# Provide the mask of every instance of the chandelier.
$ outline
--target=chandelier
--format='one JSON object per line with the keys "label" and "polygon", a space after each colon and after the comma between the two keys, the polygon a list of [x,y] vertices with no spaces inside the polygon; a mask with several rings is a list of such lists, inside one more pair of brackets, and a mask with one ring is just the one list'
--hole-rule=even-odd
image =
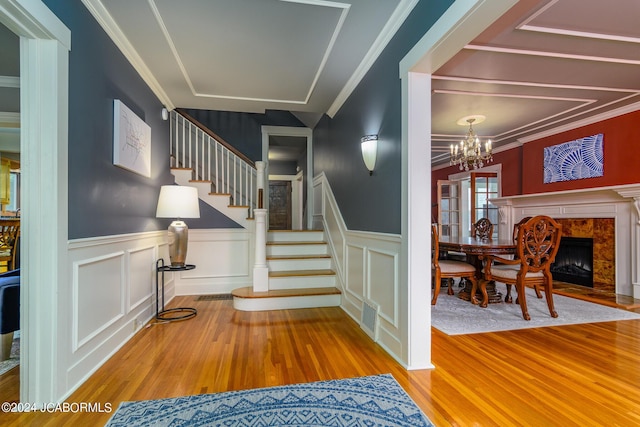
{"label": "chandelier", "polygon": [[469,117],[458,120],[458,124],[463,124],[465,122],[469,124],[469,129],[464,139],[458,144],[452,144],[450,147],[450,165],[459,165],[460,170],[468,171],[470,168],[477,169],[482,168],[485,163],[493,162],[491,139],[484,143],[484,152],[479,138],[472,128],[472,124],[478,120],[478,124],[484,120],[484,116],[469,116]]}

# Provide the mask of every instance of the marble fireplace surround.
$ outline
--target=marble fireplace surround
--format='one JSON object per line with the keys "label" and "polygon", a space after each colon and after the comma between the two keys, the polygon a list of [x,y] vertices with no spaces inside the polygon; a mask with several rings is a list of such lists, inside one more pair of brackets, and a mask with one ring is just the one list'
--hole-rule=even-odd
{"label": "marble fireplace surround", "polygon": [[539,215],[547,215],[557,219],[579,219],[612,218],[614,222],[615,274],[615,290],[617,294],[626,295],[640,300],[640,210],[640,184],[628,185],[522,195],[496,198],[489,201],[498,207],[500,215],[499,236],[511,236],[514,224],[524,217]]}

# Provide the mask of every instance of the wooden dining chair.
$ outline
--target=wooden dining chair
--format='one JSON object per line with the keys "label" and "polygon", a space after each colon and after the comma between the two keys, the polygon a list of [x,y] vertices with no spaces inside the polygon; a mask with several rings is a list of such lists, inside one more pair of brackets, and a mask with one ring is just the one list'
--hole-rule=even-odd
{"label": "wooden dining chair", "polygon": [[488,218],[481,218],[472,226],[471,235],[472,237],[483,240],[492,240],[494,226]]}
{"label": "wooden dining chair", "polygon": [[493,255],[487,256],[484,271],[485,279],[505,283],[510,291],[510,285],[515,285],[518,295],[517,301],[520,305],[524,320],[530,320],[526,302],[525,287],[529,286],[534,287],[543,286],[548,307],[551,317],[558,317],[553,301],[553,281],[550,269],[558,250],[562,231],[561,225],[550,217],[542,215],[533,217],[525,221],[519,226],[516,239],[516,259],[508,259]]}
{"label": "wooden dining chair", "polygon": [[16,267],[16,261],[19,237],[20,235],[20,220],[0,220],[0,262],[6,262],[8,271],[14,270]]}
{"label": "wooden dining chair", "polygon": [[[515,244],[517,241],[518,231],[521,225],[525,223],[533,217],[523,217],[518,223],[514,224],[513,233],[512,239]],[[505,302],[509,303],[513,303],[511,292],[512,285],[507,284],[507,290],[505,298]],[[542,298],[540,287],[537,283],[533,285],[537,298],[540,299]],[[517,255],[513,257],[517,260]],[[516,303],[519,303],[518,299],[516,299]]]}
{"label": "wooden dining chair", "polygon": [[[460,261],[450,260],[445,259],[439,260],[439,243],[437,226],[432,224],[432,277],[434,281],[434,293],[430,304],[435,305],[440,291],[441,283],[442,279],[467,278],[475,288],[477,284],[476,277],[476,268],[472,264]],[[448,289],[448,295],[454,294],[452,285],[453,281],[451,279]],[[473,303],[473,295],[472,300]]]}

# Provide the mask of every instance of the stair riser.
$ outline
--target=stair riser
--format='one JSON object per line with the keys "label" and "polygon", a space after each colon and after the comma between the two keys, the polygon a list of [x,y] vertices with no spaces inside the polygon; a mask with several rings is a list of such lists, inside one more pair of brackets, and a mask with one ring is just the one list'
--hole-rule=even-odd
{"label": "stair riser", "polygon": [[305,276],[283,277],[269,277],[269,289],[275,290],[278,289],[303,289],[308,288],[331,287],[335,287],[335,276],[331,275],[326,276]]}
{"label": "stair riser", "polygon": [[[197,188],[198,190],[199,197],[202,199],[204,195],[206,195],[212,192],[212,186],[210,182],[195,182],[191,181],[186,184],[186,185]],[[228,196],[227,199],[228,201]]]}
{"label": "stair riser", "polygon": [[292,255],[323,255],[328,253],[326,244],[319,244],[297,245],[269,245],[268,243],[266,250],[267,256]]}
{"label": "stair riser", "polygon": [[315,259],[304,259],[270,260],[266,260],[270,271],[279,271],[302,270],[306,270],[331,269],[331,260],[326,258],[317,258]]}
{"label": "stair riser", "polygon": [[322,295],[320,296],[281,297],[279,298],[240,298],[234,297],[233,305],[235,309],[242,311],[259,311],[285,309],[294,309],[320,307],[336,307],[341,305],[341,295]]}
{"label": "stair riser", "polygon": [[311,231],[289,232],[284,232],[270,231],[268,233],[267,240],[271,242],[322,242],[324,239],[324,231]]}

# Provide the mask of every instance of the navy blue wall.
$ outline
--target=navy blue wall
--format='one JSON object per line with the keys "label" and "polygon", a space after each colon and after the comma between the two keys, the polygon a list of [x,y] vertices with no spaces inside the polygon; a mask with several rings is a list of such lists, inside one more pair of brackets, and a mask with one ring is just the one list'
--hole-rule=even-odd
{"label": "navy blue wall", "polygon": [[[161,120],[161,103],[97,23],[80,0],[43,0],[46,4],[71,31],[72,47],[69,57],[69,239],[165,229],[171,220],[156,220],[155,212],[160,185],[174,183],[169,171],[169,123]],[[119,99],[151,127],[151,179],[112,165],[113,116],[113,99]],[[204,207],[201,220],[188,221],[192,228],[238,227],[235,223],[212,208]]]}
{"label": "navy blue wall", "polygon": [[[401,84],[399,77],[399,62],[453,2],[452,0],[421,0],[364,78],[333,119],[324,116],[314,130],[314,174],[325,172],[348,228],[354,230],[394,233],[399,234],[401,230]],[[360,137],[369,134],[379,134],[377,162],[374,173],[370,176],[363,162],[360,149]],[[429,159],[425,159],[425,167],[429,167]]]}

